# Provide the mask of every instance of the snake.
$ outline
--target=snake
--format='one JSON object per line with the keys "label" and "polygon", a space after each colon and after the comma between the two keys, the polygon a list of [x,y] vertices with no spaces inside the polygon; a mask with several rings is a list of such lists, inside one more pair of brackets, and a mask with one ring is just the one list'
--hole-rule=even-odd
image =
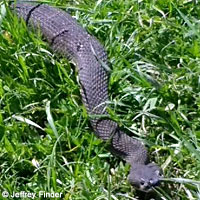
{"label": "snake", "polygon": [[161,168],[157,164],[149,162],[147,149],[142,142],[126,134],[119,126],[109,115],[108,110],[109,93],[108,92],[109,77],[108,64],[108,57],[104,48],[96,38],[88,33],[72,16],[63,10],[51,6],[43,3],[38,3],[18,1],[10,5],[12,10],[20,20],[22,18],[32,30],[40,30],[45,39],[54,53],[60,54],[75,63],[78,73],[81,95],[83,103],[87,111],[89,118],[89,122],[96,136],[109,145],[109,151],[122,159],[130,165],[130,171],[128,177],[128,182],[135,188],[147,192],[152,191],[154,187],[158,186],[161,180],[162,172]]}

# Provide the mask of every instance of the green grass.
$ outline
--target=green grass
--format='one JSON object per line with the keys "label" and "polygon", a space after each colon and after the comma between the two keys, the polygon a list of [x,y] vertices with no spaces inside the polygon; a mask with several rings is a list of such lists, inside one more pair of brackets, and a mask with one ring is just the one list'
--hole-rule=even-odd
{"label": "green grass", "polygon": [[127,181],[129,166],[121,160],[113,156],[104,148],[104,144],[93,135],[93,131],[89,127],[89,120],[81,100],[76,70],[66,59],[53,54],[47,44],[43,41],[40,33],[32,33],[27,30],[24,22],[20,21],[7,10],[4,18],[4,10],[1,3],[0,32],[0,167],[0,191],[17,192],[23,191],[39,193],[41,191],[63,193],[63,199],[81,199],[94,200],[107,199],[111,200],[140,199],[172,199],[180,200],[200,199],[200,124],[200,3],[191,0],[181,0],[177,1],[167,0],[150,1],[144,0],[137,1],[123,0],[93,1],[95,0],[71,1],[58,0],[45,2],[51,5],[60,7],[69,12],[92,34],[96,36],[107,50],[112,69],[109,86],[110,100],[109,114],[133,137],[141,138],[148,147],[150,154],[150,159],[162,166],[165,179],[153,194],[141,194],[135,191]]}

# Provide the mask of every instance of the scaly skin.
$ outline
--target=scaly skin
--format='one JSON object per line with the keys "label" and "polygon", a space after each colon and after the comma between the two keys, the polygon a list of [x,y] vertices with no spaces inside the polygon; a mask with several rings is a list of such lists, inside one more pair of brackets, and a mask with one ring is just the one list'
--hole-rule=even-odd
{"label": "scaly skin", "polygon": [[[89,35],[70,15],[62,11],[43,4],[31,4],[31,2],[25,3],[19,1],[16,5],[12,4],[12,8],[17,15],[26,21],[27,25],[31,25],[33,29],[39,28],[50,45],[54,52],[62,54],[75,62],[78,68],[81,88],[81,92],[83,101],[91,120],[90,121],[96,135],[104,141],[110,141],[110,151],[119,156],[131,165],[130,173],[128,178],[130,183],[138,189],[145,191],[151,190],[154,186],[158,185],[161,171],[157,165],[146,162],[148,161],[147,151],[143,144],[139,141],[130,137],[120,130],[116,122],[110,120],[106,108],[106,102],[108,99],[108,75],[106,70],[103,66],[108,64],[106,52],[101,45],[94,37]],[[96,118],[94,116],[101,115],[108,116],[105,118]]]}

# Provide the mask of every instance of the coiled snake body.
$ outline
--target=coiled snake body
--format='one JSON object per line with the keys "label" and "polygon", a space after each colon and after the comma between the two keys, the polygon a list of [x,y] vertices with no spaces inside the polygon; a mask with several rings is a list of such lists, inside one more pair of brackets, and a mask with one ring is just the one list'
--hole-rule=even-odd
{"label": "coiled snake body", "polygon": [[[95,38],[87,33],[70,15],[63,11],[49,6],[49,5],[25,3],[18,1],[17,4],[12,3],[12,7],[17,15],[25,20],[28,25],[30,24],[35,28],[39,28],[44,36],[47,40],[54,52],[57,52],[62,54],[75,62],[78,68],[78,71],[81,88],[81,93],[83,101],[89,115],[90,116],[96,116],[101,115],[108,116],[106,109],[106,102],[108,99],[108,75],[106,69],[103,65],[107,65],[107,56],[105,50]],[[109,119],[109,117],[105,118],[97,118],[91,117],[90,121],[95,134],[104,141],[110,141],[110,150],[119,156],[131,165],[130,173],[128,178],[130,183],[140,190],[146,191],[150,190],[159,183],[160,173],[160,169],[154,163],[148,163],[147,152],[143,144],[139,141],[130,137],[118,128],[117,123]]]}

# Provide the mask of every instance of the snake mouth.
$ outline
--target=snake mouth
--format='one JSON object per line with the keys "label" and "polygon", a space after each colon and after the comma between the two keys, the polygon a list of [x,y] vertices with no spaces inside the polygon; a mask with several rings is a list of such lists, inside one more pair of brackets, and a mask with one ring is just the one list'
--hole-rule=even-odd
{"label": "snake mouth", "polygon": [[152,191],[156,188],[155,187],[159,186],[160,182],[159,180],[155,182],[152,182],[151,180],[148,182],[140,183],[140,185],[139,190],[144,192],[148,192],[147,193]]}
{"label": "snake mouth", "polygon": [[146,193],[151,192],[155,189],[155,187],[159,186],[159,182],[157,182],[157,183],[153,185],[149,183],[145,182],[145,183],[136,184],[132,183],[131,185],[138,190]]}

